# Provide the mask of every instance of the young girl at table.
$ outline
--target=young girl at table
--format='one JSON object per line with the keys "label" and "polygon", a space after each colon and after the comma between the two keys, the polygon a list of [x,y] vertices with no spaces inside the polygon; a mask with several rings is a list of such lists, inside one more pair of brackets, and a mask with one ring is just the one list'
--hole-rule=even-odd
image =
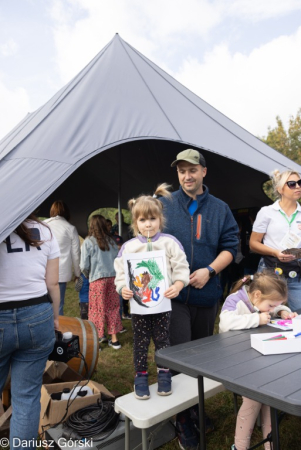
{"label": "young girl at table", "polygon": [[[286,280],[272,271],[265,270],[261,273],[257,273],[253,276],[246,276],[242,279],[236,282],[230,294],[226,299],[222,308],[220,316],[219,331],[224,332],[231,330],[237,330],[255,328],[259,326],[268,324],[272,318],[290,319],[298,315],[294,313],[288,308],[282,304],[287,301],[288,291]],[[237,416],[235,435],[235,442],[230,449],[235,450],[245,450],[249,448],[251,436],[258,414],[261,410],[261,422],[263,438],[266,439],[271,430],[270,407],[256,401],[243,397],[243,402]],[[269,441],[264,444],[265,450],[271,450],[270,442]]]}
{"label": "young girl at table", "polygon": [[[115,261],[116,276],[115,280],[116,290],[126,300],[130,301],[132,316],[134,362],[136,374],[134,383],[135,397],[144,400],[150,397],[148,382],[147,363],[148,349],[152,337],[156,350],[170,346],[169,337],[169,332],[171,313],[171,304],[170,299],[177,297],[182,288],[189,284],[189,266],[182,246],[178,240],[170,235],[161,233],[164,226],[163,206],[157,196],[170,196],[168,185],[162,184],[156,190],[154,196],[141,196],[128,202],[132,215],[132,229],[136,237],[124,243]],[[150,304],[139,291],[135,291],[137,284],[144,293],[151,288],[151,278],[149,273],[143,268],[140,275],[141,281],[137,280],[132,283],[132,289],[127,285],[124,266],[123,255],[131,253],[137,253],[164,250],[165,252],[166,269],[169,286],[163,294],[162,301],[156,306],[146,307]],[[157,368],[158,376],[158,395],[168,395],[172,393],[171,384],[171,374],[168,368],[161,367]],[[137,292],[142,296],[142,305],[137,302]]]}

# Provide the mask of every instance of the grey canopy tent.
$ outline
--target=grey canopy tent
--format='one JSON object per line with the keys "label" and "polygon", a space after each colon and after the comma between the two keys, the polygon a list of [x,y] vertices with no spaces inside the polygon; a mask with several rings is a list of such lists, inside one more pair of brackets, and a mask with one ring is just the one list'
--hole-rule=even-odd
{"label": "grey canopy tent", "polygon": [[260,207],[270,202],[262,190],[262,184],[274,168],[281,170],[290,168],[300,172],[301,167],[271,148],[223,115],[186,88],[128,44],[117,34],[84,69],[45,104],[36,111],[26,116],[0,143],[0,192],[1,197],[0,242],[8,236],[30,213],[38,208],[39,215],[48,216],[50,206],[55,199],[63,199],[71,209],[72,220],[81,234],[85,235],[87,217],[93,210],[102,207],[126,206],[128,199],[141,193],[151,193],[157,184],[164,182],[172,183],[174,188],[178,187],[176,170],[169,167],[179,151],[189,147],[200,149],[207,160],[208,173],[206,181],[211,193],[226,201],[232,209],[250,206]]}

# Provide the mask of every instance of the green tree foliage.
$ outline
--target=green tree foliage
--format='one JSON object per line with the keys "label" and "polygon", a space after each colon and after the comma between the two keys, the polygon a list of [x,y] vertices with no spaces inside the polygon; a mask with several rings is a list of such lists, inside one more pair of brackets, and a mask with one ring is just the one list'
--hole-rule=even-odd
{"label": "green tree foliage", "polygon": [[[289,120],[288,129],[286,130],[284,126],[282,121],[278,115],[276,118],[276,122],[277,124],[275,128],[268,127],[268,133],[266,137],[261,137],[262,141],[289,158],[297,163],[301,165],[301,107],[297,113],[296,117],[291,116]],[[263,188],[266,195],[274,201],[275,197],[273,193],[272,184],[270,180],[264,184]]]}
{"label": "green tree foliage", "polygon": [[268,134],[266,138],[263,137],[262,140],[267,144],[272,147],[276,150],[282,153],[287,156],[290,150],[289,145],[289,141],[288,134],[284,127],[283,123],[279,116],[277,116],[276,119],[277,125],[273,130],[270,126],[268,129]]}
{"label": "green tree foliage", "polygon": [[[114,208],[99,208],[90,214],[88,218],[88,225],[91,216],[97,214],[103,215],[106,219],[110,219],[111,220],[113,225],[116,223],[115,218],[115,216],[118,211],[118,209]],[[125,223],[130,224],[131,222],[131,215],[129,211],[125,209],[122,209],[122,215],[123,213]]]}
{"label": "green tree foliage", "polygon": [[291,117],[289,124],[289,134],[290,146],[290,150],[293,156],[291,158],[299,164],[301,164],[301,110],[300,108],[295,119]]}
{"label": "green tree foliage", "polygon": [[297,113],[296,117],[292,116],[290,117],[287,131],[284,126],[282,121],[278,115],[276,119],[277,126],[274,128],[269,127],[267,137],[263,137],[262,140],[267,144],[281,153],[294,161],[299,164],[301,164],[301,107]]}

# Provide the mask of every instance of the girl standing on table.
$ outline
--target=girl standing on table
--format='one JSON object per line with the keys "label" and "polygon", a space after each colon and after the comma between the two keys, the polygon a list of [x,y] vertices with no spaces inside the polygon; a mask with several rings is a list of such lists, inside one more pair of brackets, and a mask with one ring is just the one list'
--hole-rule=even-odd
{"label": "girl standing on table", "polygon": [[[232,330],[238,330],[254,328],[269,323],[272,317],[278,317],[282,319],[290,319],[298,315],[296,313],[292,313],[290,309],[283,305],[287,300],[288,293],[287,284],[284,278],[280,277],[272,271],[264,270],[263,272],[259,272],[252,276],[246,276],[235,284],[230,294],[226,299],[222,308],[220,316],[219,331],[220,333]],[[230,448],[233,450],[244,450],[248,449],[250,445],[251,435],[259,412],[261,412],[261,422],[263,437],[265,439],[271,431],[270,407],[245,397],[243,397],[243,402],[237,416],[235,435],[235,444]],[[266,442],[264,446],[265,450],[271,450],[270,442]]]}
{"label": "girl standing on table", "polygon": [[[154,196],[141,196],[137,199],[130,200],[128,204],[132,214],[132,229],[136,237],[123,245],[115,261],[116,276],[115,281],[117,291],[126,300],[130,300],[132,316],[132,323],[134,338],[134,361],[136,373],[134,384],[136,399],[148,399],[150,395],[148,384],[147,361],[148,350],[151,338],[153,338],[156,350],[170,346],[169,337],[169,330],[171,314],[171,304],[169,299],[177,297],[184,286],[189,285],[189,266],[182,246],[178,240],[170,235],[161,233],[164,225],[163,206],[156,196],[170,196],[168,185],[162,184],[157,189]],[[164,293],[162,302],[157,306],[149,308],[138,304],[133,297],[135,293],[126,284],[123,256],[125,254],[151,251],[164,250],[169,288]],[[171,384],[171,374],[168,368],[157,368],[158,374],[158,395],[168,395],[172,393]],[[141,280],[147,279],[146,284],[150,281],[149,274],[145,272],[142,276]]]}
{"label": "girl standing on table", "polygon": [[286,171],[282,173],[275,169],[272,176],[274,192],[279,198],[274,204],[261,208],[253,225],[253,231],[250,238],[250,249],[253,251],[262,255],[257,271],[261,271],[265,268],[271,268],[279,273],[283,273],[283,277],[287,278],[288,290],[288,305],[293,310],[297,310],[301,308],[301,272],[300,257],[293,249],[292,254],[283,253],[284,249],[299,248],[301,256],[301,207],[298,201],[301,197],[301,183],[300,174],[293,171]]}

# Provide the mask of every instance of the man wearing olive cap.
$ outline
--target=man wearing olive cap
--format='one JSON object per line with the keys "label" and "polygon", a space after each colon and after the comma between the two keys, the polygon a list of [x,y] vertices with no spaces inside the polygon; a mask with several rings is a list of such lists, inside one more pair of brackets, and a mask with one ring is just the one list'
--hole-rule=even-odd
{"label": "man wearing olive cap", "polygon": [[[217,274],[230,264],[235,257],[238,245],[238,229],[237,224],[228,205],[210,194],[207,186],[203,185],[203,180],[207,173],[206,161],[203,155],[194,149],[188,149],[179,153],[170,166],[177,168],[180,189],[174,192],[171,199],[165,198],[160,199],[164,206],[164,215],[167,219],[164,231],[176,237],[183,245],[190,267],[190,284],[180,292],[179,296],[172,300],[172,313],[170,331],[171,346],[212,335],[214,330],[214,324],[217,313],[222,292]],[[194,443],[180,438],[181,448],[194,447]]]}
{"label": "man wearing olive cap", "polygon": [[171,337],[173,344],[180,343],[212,335],[220,297],[222,292],[217,274],[230,264],[236,255],[238,244],[238,229],[237,224],[228,205],[210,194],[207,186],[203,185],[203,180],[207,173],[207,169],[204,156],[196,150],[188,149],[178,153],[176,160],[172,162],[171,167],[176,167],[180,184],[180,189],[174,192],[171,199],[165,198],[160,199],[164,206],[164,214],[167,220],[165,231],[176,237],[183,245],[190,267],[190,285],[182,290],[179,296],[173,300],[173,305]]}

